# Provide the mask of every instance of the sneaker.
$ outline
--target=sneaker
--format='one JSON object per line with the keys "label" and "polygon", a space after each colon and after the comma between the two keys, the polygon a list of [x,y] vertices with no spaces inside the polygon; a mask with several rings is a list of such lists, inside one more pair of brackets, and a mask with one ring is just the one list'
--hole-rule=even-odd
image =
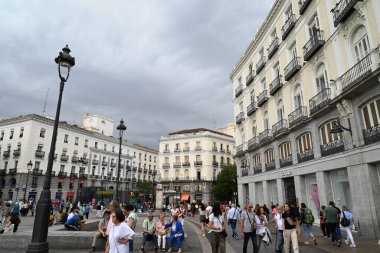
{"label": "sneaker", "polygon": [[346,245],[349,245],[349,241],[347,240],[345,240]]}
{"label": "sneaker", "polygon": [[339,247],[340,247],[342,242],[339,240],[338,239],[335,243],[336,246]]}
{"label": "sneaker", "polygon": [[88,252],[92,253],[90,252],[95,252],[96,251],[96,247],[94,246],[92,246],[92,249]]}
{"label": "sneaker", "polygon": [[310,243],[307,241],[304,242],[305,245],[309,245]]}
{"label": "sneaker", "polygon": [[356,243],[355,245],[354,243],[349,246],[355,248],[356,248]]}
{"label": "sneaker", "polygon": [[325,239],[329,237],[327,236],[322,237]]}
{"label": "sneaker", "polygon": [[169,247],[168,252],[172,252],[172,249],[170,248]]}

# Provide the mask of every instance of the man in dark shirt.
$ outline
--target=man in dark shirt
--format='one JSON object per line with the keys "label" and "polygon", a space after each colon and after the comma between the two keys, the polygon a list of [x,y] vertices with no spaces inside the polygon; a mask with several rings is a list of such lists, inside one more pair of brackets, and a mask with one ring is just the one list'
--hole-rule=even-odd
{"label": "man in dark shirt", "polygon": [[334,243],[339,247],[341,244],[340,237],[339,239],[339,234],[336,233],[336,230],[339,229],[339,223],[340,211],[339,209],[335,207],[335,203],[332,201],[329,202],[329,207],[325,207],[326,217],[327,215],[326,220],[327,236],[331,235],[331,239],[332,243]]}
{"label": "man in dark shirt", "polygon": [[298,218],[299,214],[295,208],[291,208],[289,204],[287,202],[284,206],[286,211],[282,214],[282,218],[284,227],[283,231],[285,240],[285,253],[288,253],[290,248],[290,241],[292,241],[293,251],[294,253],[298,253],[299,252],[298,247],[298,240],[297,236],[296,227],[298,220]]}

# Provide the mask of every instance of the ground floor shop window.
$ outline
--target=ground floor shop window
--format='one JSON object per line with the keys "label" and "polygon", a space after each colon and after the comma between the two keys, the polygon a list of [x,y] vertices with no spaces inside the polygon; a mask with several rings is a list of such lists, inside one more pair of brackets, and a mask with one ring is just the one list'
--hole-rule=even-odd
{"label": "ground floor shop window", "polygon": [[275,204],[279,204],[278,195],[277,183],[276,180],[270,180],[272,181],[267,181],[268,197],[268,204],[271,203]]}
{"label": "ground floor shop window", "polygon": [[[305,179],[306,191],[307,201],[306,205],[311,209],[315,218],[319,218],[319,212],[321,205],[319,197],[318,188],[317,182],[315,174],[305,175]],[[328,203],[324,203],[322,204],[327,206]]]}
{"label": "ground floor shop window", "polygon": [[353,210],[351,191],[349,182],[347,169],[341,169],[339,170],[331,171],[330,173],[331,181],[333,196],[333,201],[335,202],[336,206],[340,208],[342,204],[347,206],[349,210]]}
{"label": "ground floor shop window", "polygon": [[255,185],[255,194],[256,196],[255,201],[256,203],[254,204],[258,204],[262,205],[265,204],[264,201],[263,189],[263,185],[262,182],[256,182]]}

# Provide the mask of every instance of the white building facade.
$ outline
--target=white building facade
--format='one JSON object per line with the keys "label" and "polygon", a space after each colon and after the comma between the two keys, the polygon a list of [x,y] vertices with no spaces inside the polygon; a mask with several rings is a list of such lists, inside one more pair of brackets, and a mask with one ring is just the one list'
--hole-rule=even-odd
{"label": "white building facade", "polygon": [[161,178],[160,182],[163,192],[163,200],[165,204],[183,201],[199,201],[208,202],[213,200],[212,189],[218,175],[225,165],[229,165],[233,164],[233,157],[231,153],[234,147],[234,141],[232,136],[212,130],[202,128],[185,130],[170,133],[166,136],[161,137],[159,149],[159,167]]}
{"label": "white building facade", "polygon": [[[239,178],[238,183],[239,201],[242,205],[248,201],[263,204],[292,202],[297,204],[304,203],[312,209],[315,217],[319,217],[319,208],[332,200],[339,206],[346,205],[360,224],[361,233],[367,236],[380,238],[380,148],[380,70],[379,59],[380,19],[374,10],[380,10],[380,1],[370,0],[331,0],[276,0],[265,21],[243,56],[238,62],[231,73],[231,78],[235,92],[233,101],[236,127],[236,160]],[[345,128],[339,127],[336,122]]]}
{"label": "white building facade", "polygon": [[[63,199],[67,201],[74,201],[79,198],[83,201],[108,201],[112,198],[116,185],[119,149],[119,139],[103,135],[95,132],[89,131],[74,125],[70,125],[64,122],[60,122],[58,132],[53,168],[53,175],[51,187],[52,199]],[[13,118],[0,121],[0,200],[11,200],[22,199],[25,194],[26,199],[38,199],[42,188],[47,166],[53,129],[54,120],[33,114]],[[125,201],[129,198],[128,193],[134,190],[138,181],[153,181],[157,171],[158,159],[158,151],[128,143],[123,139],[122,146],[119,180],[120,184],[121,200]],[[31,161],[33,165],[32,169],[28,171],[27,164]]]}

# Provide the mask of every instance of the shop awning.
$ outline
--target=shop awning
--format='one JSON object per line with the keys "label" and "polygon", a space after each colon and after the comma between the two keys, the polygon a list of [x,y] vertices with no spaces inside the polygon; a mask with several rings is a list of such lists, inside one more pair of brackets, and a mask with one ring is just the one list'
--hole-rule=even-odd
{"label": "shop awning", "polygon": [[188,201],[190,197],[190,194],[182,194],[181,200],[184,201]]}

